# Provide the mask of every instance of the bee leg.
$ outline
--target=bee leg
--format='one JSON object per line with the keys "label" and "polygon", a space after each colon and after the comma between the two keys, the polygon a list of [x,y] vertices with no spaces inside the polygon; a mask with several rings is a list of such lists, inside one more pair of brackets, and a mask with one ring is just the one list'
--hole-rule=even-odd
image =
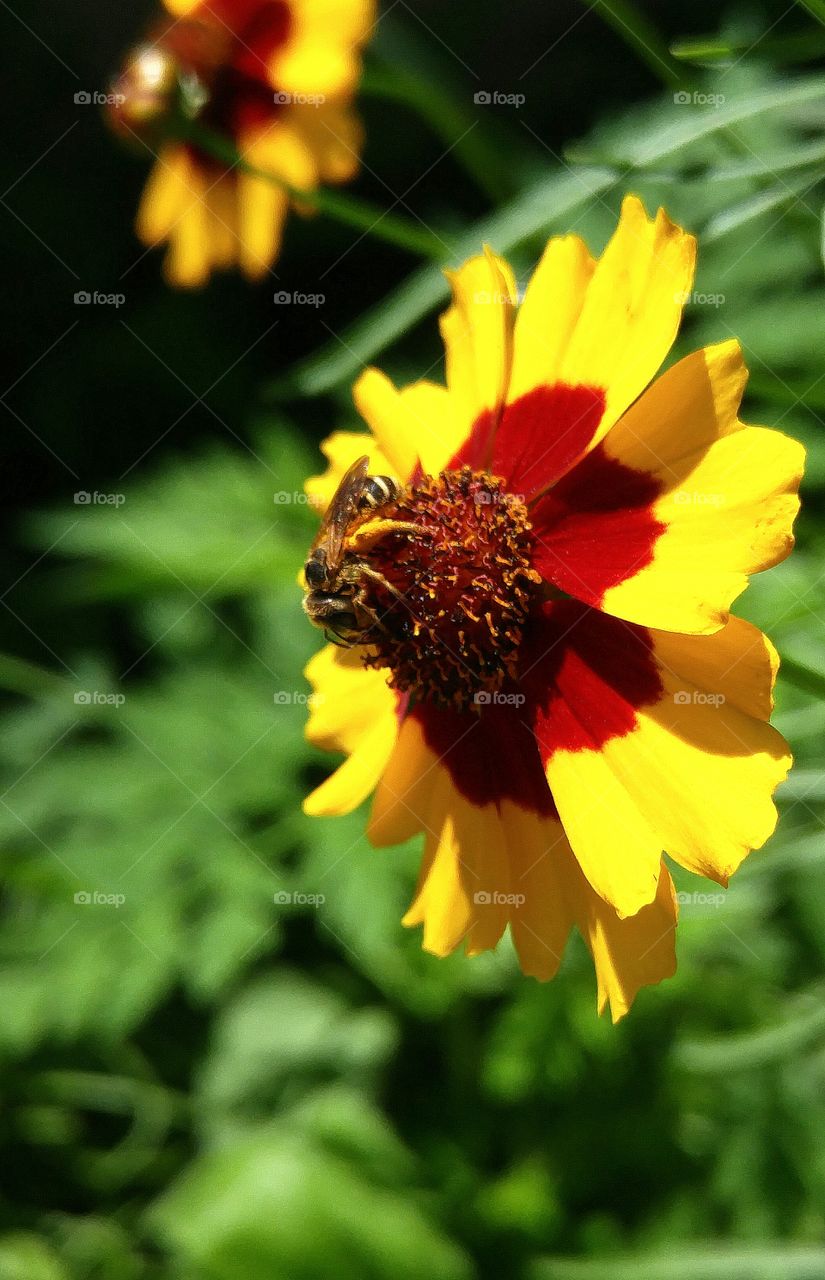
{"label": "bee leg", "polygon": [[323,633],[326,641],[340,648],[349,649],[354,646],[354,642],[345,640],[329,629],[325,629]]}
{"label": "bee leg", "polygon": [[405,598],[402,592],[401,592],[380,573],[366,565],[362,564],[359,569],[362,575],[376,582],[393,595],[399,602],[406,603]]}
{"label": "bee leg", "polygon": [[368,549],[374,542],[378,541],[389,533],[404,533],[419,534],[431,536],[431,531],[418,524],[412,522],[392,520],[377,520],[366,525],[363,530],[355,533],[352,540],[359,551]]}

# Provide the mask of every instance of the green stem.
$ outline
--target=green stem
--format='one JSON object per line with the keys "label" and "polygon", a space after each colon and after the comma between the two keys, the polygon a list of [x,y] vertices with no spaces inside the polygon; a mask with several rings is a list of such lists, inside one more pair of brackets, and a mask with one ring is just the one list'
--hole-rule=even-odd
{"label": "green stem", "polygon": [[383,240],[416,255],[438,262],[444,261],[449,252],[449,246],[437,233],[424,226],[418,227],[406,219],[387,211],[383,211],[360,199],[324,188],[313,191],[301,191],[272,172],[260,169],[246,161],[231,142],[196,123],[187,128],[186,139],[215,159],[231,168],[236,168],[284,190],[296,201],[309,208],[314,209],[346,225]]}
{"label": "green stem", "polygon": [[603,18],[632,49],[666,87],[678,87],[683,83],[684,75],[683,69],[673,58],[667,45],[649,21],[636,8],[632,0],[581,0],[590,8],[600,13]]}
{"label": "green stem", "polygon": [[501,170],[500,156],[494,153],[479,122],[478,116],[456,100],[453,94],[434,85],[432,81],[411,74],[394,66],[387,68],[373,66],[364,71],[360,86],[362,94],[402,104],[417,113],[437,137],[443,142],[483,193],[496,203],[512,194],[512,184],[508,184]]}
{"label": "green stem", "polygon": [[63,694],[70,688],[69,682],[61,676],[26,660],[5,654],[0,654],[0,688],[19,695],[36,698],[50,693]]}
{"label": "green stem", "polygon": [[[728,41],[711,37],[675,41],[671,46],[672,57],[679,61],[702,65],[730,62],[747,54],[752,46],[752,41],[738,40]],[[815,60],[825,52],[825,32],[806,31],[802,33],[762,41],[759,45],[759,55],[776,63],[802,63]]]}
{"label": "green stem", "polygon": [[814,695],[820,699],[825,697],[825,675],[786,654],[782,654],[780,665],[781,678],[801,691]]}
{"label": "green stem", "polygon": [[819,22],[825,25],[825,0],[797,0],[798,3],[813,17]]}

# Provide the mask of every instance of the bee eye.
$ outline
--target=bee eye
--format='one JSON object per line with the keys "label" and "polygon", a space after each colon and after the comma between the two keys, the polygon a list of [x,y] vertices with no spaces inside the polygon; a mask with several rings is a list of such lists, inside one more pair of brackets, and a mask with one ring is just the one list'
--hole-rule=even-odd
{"label": "bee eye", "polygon": [[318,588],[324,585],[326,578],[326,570],[324,565],[315,559],[311,559],[306,562],[304,569],[305,577],[308,585],[313,589]]}

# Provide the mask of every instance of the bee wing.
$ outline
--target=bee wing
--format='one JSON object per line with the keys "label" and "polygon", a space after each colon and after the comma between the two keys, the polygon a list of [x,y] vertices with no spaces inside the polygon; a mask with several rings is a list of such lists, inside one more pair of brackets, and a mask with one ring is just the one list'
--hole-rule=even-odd
{"label": "bee wing", "polygon": [[369,469],[369,458],[365,455],[356,460],[345,473],[327,509],[316,537],[313,543],[313,548],[323,543],[327,546],[327,560],[331,566],[337,564],[341,557],[343,542],[346,530],[358,510],[358,504]]}

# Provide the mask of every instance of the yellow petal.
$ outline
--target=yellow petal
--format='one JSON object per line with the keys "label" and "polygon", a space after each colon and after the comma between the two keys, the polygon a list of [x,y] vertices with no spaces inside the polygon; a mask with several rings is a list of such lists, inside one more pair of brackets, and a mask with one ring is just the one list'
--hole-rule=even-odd
{"label": "yellow petal", "polygon": [[425,743],[420,725],[415,718],[407,717],[401,726],[396,746],[376,790],[368,828],[369,839],[377,848],[402,843],[420,832],[426,825],[426,816],[431,806],[431,798],[438,778],[436,757]]}
{"label": "yellow petal", "polygon": [[609,1003],[614,1024],[626,1015],[641,987],[657,983],[673,975],[676,969],[675,943],[677,908],[673,884],[667,868],[662,864],[656,899],[632,917],[622,920],[585,883],[581,884],[580,913],[577,920],[593,957],[598,981],[598,1009],[601,1014]]}
{"label": "yellow petal", "polygon": [[369,368],[358,378],[353,391],[356,407],[371,429],[383,454],[390,462],[395,476],[406,481],[411,477],[419,460],[426,474],[436,474],[443,469],[462,443],[466,434],[462,421],[454,412],[454,401],[445,389],[425,381],[412,384],[399,391],[389,379],[377,369]]}
{"label": "yellow petal", "polygon": [[511,369],[517,291],[512,271],[506,261],[485,248],[484,254],[469,260],[458,270],[446,272],[453,294],[452,306],[441,316],[440,327],[445,346],[447,385],[454,402],[462,440],[468,436],[473,425],[483,412],[497,413],[505,402]]}
{"label": "yellow petal", "polygon": [[314,156],[320,178],[331,183],[349,182],[357,174],[364,141],[364,131],[360,119],[351,108],[332,102],[303,110],[300,117],[299,128]]}
{"label": "yellow petal", "polygon": [[213,267],[218,270],[230,267],[235,259],[238,242],[236,200],[237,189],[235,175],[224,175],[208,189],[206,196],[208,212],[208,234],[210,243]]}
{"label": "yellow petal", "polygon": [[351,753],[364,738],[377,720],[390,720],[397,730],[397,696],[387,685],[388,672],[364,667],[361,648],[346,649],[329,644],[315,654],[306,667],[305,676],[313,688],[306,737],[314,745],[322,749]]}
{"label": "yellow petal", "polygon": [[361,70],[360,47],[370,37],[375,17],[374,0],[301,0],[291,6],[292,23],[288,40],[275,54],[270,65],[270,78],[274,87],[295,94],[322,94],[329,98],[349,95],[354,91]]}
{"label": "yellow petal", "polygon": [[598,1009],[601,1014],[609,1002],[614,1023],[626,1014],[640,988],[672,975],[676,968],[675,947],[676,903],[670,876],[662,864],[656,898],[635,915],[623,920],[596,894],[580,870],[560,823],[531,814],[509,803],[502,806],[502,820],[512,866],[511,886],[515,903],[511,916],[511,930],[523,972],[545,981],[553,977],[559,967],[571,926],[576,923],[593,957],[598,983]]}
{"label": "yellow petal", "polygon": [[514,900],[511,915],[511,932],[522,972],[543,981],[552,979],[559,968],[571,929],[576,918],[571,876],[583,877],[571,853],[567,839],[560,822],[533,814],[510,802],[502,804],[502,815],[511,865],[511,883]]}
{"label": "yellow petal", "polygon": [[359,377],[353,388],[353,396],[357,410],[368,424],[381,452],[389,461],[393,474],[403,481],[408,480],[415,469],[418,457],[417,438],[421,431],[421,426],[391,381],[377,369],[369,368]]}
{"label": "yellow petal", "polygon": [[167,146],[160,151],[143,193],[138,212],[136,227],[137,233],[142,242],[148,245],[157,245],[167,238],[175,224],[193,200],[192,184],[196,179],[187,149],[176,144]]}
{"label": "yellow petal", "polygon": [[[552,728],[564,708],[550,708],[544,727],[538,726],[548,780],[573,851],[591,886],[624,917],[631,916],[654,897],[660,852],[665,851],[691,870],[725,883],[751,849],[762,847],[777,822],[772,793],[786,775],[791,761],[784,739],[765,721],[776,664],[776,654],[755,629],[733,619],[725,629],[709,636],[681,636],[651,631],[652,654],[661,688],[658,697],[636,707],[631,729],[587,749],[553,745]],[[566,690],[565,705],[585,734],[598,738],[605,712],[595,681],[588,692],[583,682]],[[622,624],[616,623],[614,661],[622,652]]]}
{"label": "yellow petal", "polygon": [[495,947],[507,924],[507,906],[505,900],[509,893],[509,870],[498,812],[494,805],[478,808],[463,798],[456,790],[446,769],[438,763],[426,820],[424,858],[415,897],[402,922],[408,926],[424,924],[423,947],[438,956],[447,955],[463,942],[470,956]]}
{"label": "yellow petal", "polygon": [[238,179],[238,207],[239,245],[238,252],[239,264],[247,278],[254,281],[263,278],[270,269],[280,251],[288,204],[288,196],[269,183],[245,173],[240,173]]}
{"label": "yellow petal", "polygon": [[523,971],[544,981],[556,974],[572,927],[578,925],[591,951],[597,972],[600,1012],[609,1001],[615,1022],[626,1013],[639,989],[674,972],[675,901],[670,877],[662,867],[655,901],[625,921],[592,890],[574,857],[559,821],[537,815],[508,800],[499,804],[473,805],[457,789],[448,768],[426,744],[416,719],[407,719],[374,798],[369,834],[374,844],[398,843],[423,830],[425,837],[424,857],[415,896],[403,924],[424,926],[423,948],[443,957],[462,944],[470,956],[495,946],[508,922]]}
{"label": "yellow petal", "polygon": [[652,505],[652,515],[664,528],[654,545],[652,562],[603,594],[602,607],[608,612],[642,624],[675,631],[710,632],[725,624],[732,601],[747,587],[748,575],[776,564],[788,554],[793,546],[792,525],[799,507],[797,492],[804,465],[804,449],[795,441],[773,430],[744,426],[735,418],[745,373],[737,343],[730,343],[687,357],[662,377],[619,422],[603,443],[607,456],[654,477],[662,494]]}
{"label": "yellow petal", "polygon": [[[634,750],[634,733],[612,740],[597,750],[560,750],[553,753],[546,765],[547,778],[563,825],[578,862],[592,887],[623,918],[634,915],[656,897],[664,841],[631,791],[633,780],[629,775],[640,764]],[[646,784],[646,777],[639,782],[642,789]]]}
{"label": "yellow petal", "polygon": [[673,223],[661,209],[654,220],[648,218],[640,201],[632,195],[624,199],[619,225],[594,270],[580,315],[558,368],[560,379],[570,385],[585,384],[603,389],[607,399],[600,435],[607,431],[654,377],[674,341],[685,301],[692,285],[695,261],[695,239]]}
{"label": "yellow petal", "polygon": [[509,403],[539,385],[552,385],[559,380],[561,363],[584,304],[588,286],[596,264],[582,240],[574,236],[552,238],[548,243],[541,260],[528,284],[515,321],[513,365],[508,397]]}
{"label": "yellow petal", "polygon": [[164,265],[164,273],[170,284],[180,287],[199,287],[208,280],[211,264],[211,251],[205,181],[194,167],[190,170],[190,200],[169,232],[169,248]]}
{"label": "yellow petal", "polygon": [[313,816],[344,814],[356,808],[375,788],[393,751],[398,732],[397,697],[388,687],[386,672],[364,669],[359,651],[341,649],[330,645],[315,655],[308,665],[305,673],[313,688],[306,734],[309,741],[322,749],[345,752],[347,760],[304,801],[304,811]]}

